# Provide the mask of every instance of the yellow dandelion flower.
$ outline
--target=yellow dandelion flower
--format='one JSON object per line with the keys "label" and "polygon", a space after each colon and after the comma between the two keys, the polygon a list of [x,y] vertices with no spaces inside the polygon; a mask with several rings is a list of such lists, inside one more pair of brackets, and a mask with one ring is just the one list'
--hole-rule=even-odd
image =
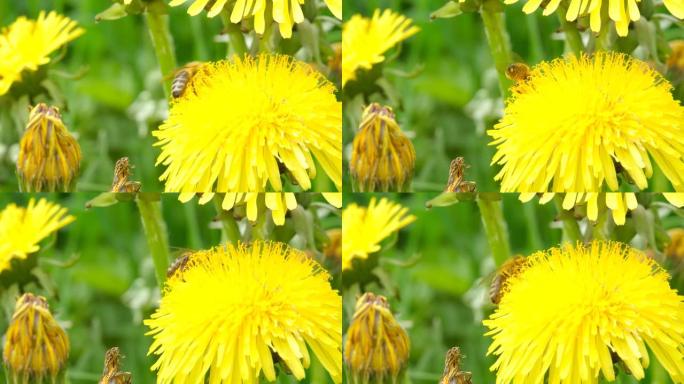
{"label": "yellow dandelion flower", "polygon": [[384,54],[402,41],[417,33],[420,29],[412,24],[412,20],[390,10],[375,10],[373,16],[369,19],[359,15],[352,16],[350,20],[344,24],[342,36],[342,76],[343,88],[348,81],[356,79],[357,71],[361,69],[368,70],[385,60]]}
{"label": "yellow dandelion flower", "polygon": [[501,181],[501,192],[600,192],[606,184],[610,191],[619,191],[618,173],[622,172],[640,189],[646,189],[653,172],[651,158],[655,161],[677,191],[684,191],[684,108],[670,95],[671,85],[647,64],[622,54],[601,52],[590,56],[564,58],[542,63],[533,68],[528,79],[515,85],[500,122],[489,132],[497,149],[491,164],[499,164],[503,167],[494,179]]}
{"label": "yellow dandelion flower", "polygon": [[11,259],[26,259],[28,255],[36,252],[40,249],[39,242],[76,219],[72,216],[67,214],[67,209],[41,198],[37,203],[31,198],[27,207],[20,207],[14,204],[9,204],[0,214],[0,272],[10,268]]}
{"label": "yellow dandelion flower", "polygon": [[342,214],[343,241],[342,250],[342,264],[343,270],[351,269],[353,259],[367,259],[370,254],[380,251],[382,241],[414,221],[416,217],[408,213],[408,209],[383,197],[378,203],[373,197],[367,207],[363,207],[356,204],[351,204],[345,208]]}
{"label": "yellow dandelion flower", "polygon": [[[634,21],[638,21],[641,17],[638,4],[640,0],[625,1],[621,0],[608,0],[608,5],[604,6],[602,0],[595,1],[583,0],[570,0],[566,2],[568,8],[564,17],[569,21],[575,21],[580,17],[589,16],[591,30],[597,33],[600,32],[602,21],[609,18],[614,23],[619,36],[627,36],[630,22]],[[562,0],[555,0],[548,2],[544,2],[540,0],[528,0],[523,7],[523,11],[528,14],[537,10],[540,6],[544,8],[543,15],[547,16],[557,11]],[[678,0],[664,0],[664,4],[671,14],[680,19],[684,19],[684,3]],[[515,4],[519,0],[505,0],[504,4]]]}
{"label": "yellow dandelion flower", "polygon": [[[67,362],[69,351],[69,341],[67,335],[55,320],[50,312],[47,301],[44,297],[26,293],[17,300],[14,313],[5,337],[3,352],[4,363],[10,376],[16,378],[24,378],[29,377],[37,379],[37,382],[48,382],[47,378],[51,378],[54,383]],[[34,382],[16,380],[8,382]]]}
{"label": "yellow dandelion flower", "polygon": [[355,189],[361,192],[388,191],[404,192],[410,190],[415,166],[415,152],[412,142],[402,131],[391,108],[372,103],[365,109],[359,129],[353,141],[353,146],[350,164],[350,173]]}
{"label": "yellow dandelion flower", "polygon": [[671,204],[679,208],[684,207],[684,193],[663,193],[664,198]]}
{"label": "yellow dandelion flower", "polygon": [[410,345],[407,333],[395,319],[391,311],[390,306],[385,297],[367,292],[358,299],[355,308],[355,312],[346,334],[344,353],[344,361],[351,374],[351,384],[371,383],[399,382],[408,361]]}
{"label": "yellow dandelion flower", "polygon": [[648,347],[675,382],[684,382],[684,328],[680,326],[684,320],[684,298],[668,285],[669,275],[642,252],[620,243],[596,241],[588,245],[580,244],[538,252],[528,257],[528,266],[507,284],[507,290],[496,311],[484,323],[493,341],[487,353],[497,356],[497,360],[491,369],[496,371],[498,384],[517,382],[543,383],[546,376],[549,383],[598,383],[600,375],[609,381],[615,380],[614,365],[611,354],[621,360],[637,380],[644,379],[644,369],[649,363]]}
{"label": "yellow dandelion flower", "polygon": [[191,79],[189,86],[194,92],[186,92],[172,104],[168,119],[152,134],[160,140],[155,144],[163,149],[156,163],[167,167],[160,179],[164,181],[166,192],[181,192],[185,194],[217,192],[260,192],[269,189],[275,192],[284,190],[280,175],[286,173],[292,182],[307,190],[311,188],[311,181],[316,175],[317,163],[340,189],[342,181],[342,104],[336,99],[334,86],[308,65],[286,56],[265,54],[255,58],[247,57],[207,64]]}
{"label": "yellow dandelion flower", "polygon": [[329,274],[303,252],[278,243],[256,241],[248,245],[243,244],[222,246],[192,254],[182,272],[167,280],[159,309],[144,323],[152,329],[149,333],[154,339],[149,351],[159,357],[152,368],[156,371],[158,383],[201,383],[207,375],[210,383],[257,383],[262,375],[269,381],[276,381],[275,359],[280,360],[297,380],[303,379],[310,361],[309,348],[327,371],[335,383],[341,383],[341,320],[342,302],[339,293],[331,288]]}
{"label": "yellow dandelion flower", "polygon": [[76,140],[70,133],[62,121],[59,109],[41,103],[32,109],[26,130],[21,140],[17,164],[17,172],[24,192],[61,191],[69,192],[73,189],[80,166],[81,156],[80,146]]}
{"label": "yellow dandelion flower", "polygon": [[[287,212],[296,209],[298,205],[295,193],[285,192],[263,192],[261,193],[251,192],[249,193],[226,193],[221,204],[223,210],[229,211],[235,207],[244,205],[246,208],[246,215],[249,221],[256,222],[259,216],[259,207],[261,203],[270,211],[275,225],[279,226],[284,225]],[[339,209],[342,204],[342,193],[320,193],[331,205]],[[199,205],[204,205],[214,198],[215,193],[207,193],[202,195],[199,201]],[[184,203],[190,200],[194,194],[181,194],[178,199]]]}
{"label": "yellow dandelion flower", "polygon": [[[579,205],[587,205],[587,218],[592,221],[598,221],[599,204],[604,204],[611,212],[613,220],[616,225],[625,225],[627,212],[635,210],[638,206],[637,198],[635,193],[627,192],[618,192],[596,193],[593,192],[589,193],[566,193],[563,198],[562,207],[565,210],[570,210]],[[555,193],[545,193],[540,198],[539,203],[544,205],[554,197]],[[533,198],[535,194],[526,193],[519,196],[521,202],[527,202]]]}
{"label": "yellow dandelion flower", "polygon": [[[281,36],[285,38],[291,38],[293,25],[302,23],[305,19],[302,7],[307,0],[239,0],[235,2],[224,0],[190,0],[192,3],[187,12],[193,16],[197,15],[206,8],[208,12],[208,17],[215,17],[225,9],[230,13],[230,21],[237,24],[245,19],[254,18],[254,30],[260,34],[264,33],[267,22],[267,17],[271,17],[274,21],[278,23]],[[342,0],[324,0],[327,6],[337,19],[342,19]],[[188,2],[188,0],[171,0],[170,6],[178,6]],[[266,13],[271,10],[271,14]]]}
{"label": "yellow dandelion flower", "polygon": [[[246,214],[249,221],[256,222],[259,216],[259,205],[262,204],[271,212],[274,224],[279,226],[285,224],[285,217],[288,211],[294,210],[298,205],[295,193],[269,192],[261,193],[251,192],[249,193],[226,193],[221,204],[223,210],[229,211],[235,207],[244,205],[246,208]],[[214,193],[205,193],[199,200],[199,204],[203,205],[210,201],[214,198]],[[186,202],[192,198],[192,194],[179,195],[179,201]]]}
{"label": "yellow dandelion flower", "polygon": [[50,63],[50,54],[64,45],[82,35],[85,31],[77,26],[76,22],[55,12],[46,13],[41,11],[36,21],[22,16],[16,19],[9,27],[3,28],[0,34],[0,95],[6,94],[14,82],[21,80],[23,71],[36,71],[41,66]]}

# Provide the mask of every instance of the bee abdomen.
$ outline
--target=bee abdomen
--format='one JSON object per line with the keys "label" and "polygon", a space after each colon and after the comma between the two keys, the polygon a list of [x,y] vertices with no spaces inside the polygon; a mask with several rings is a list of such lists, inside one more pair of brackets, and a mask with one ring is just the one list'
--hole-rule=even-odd
{"label": "bee abdomen", "polygon": [[175,98],[182,96],[188,84],[190,77],[189,71],[185,70],[181,70],[174,78],[172,84],[172,96]]}

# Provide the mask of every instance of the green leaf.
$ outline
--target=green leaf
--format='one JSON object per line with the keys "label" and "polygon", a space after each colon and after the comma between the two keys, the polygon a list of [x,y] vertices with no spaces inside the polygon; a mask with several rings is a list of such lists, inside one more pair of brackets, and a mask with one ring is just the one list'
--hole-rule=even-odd
{"label": "green leaf", "polygon": [[105,21],[111,21],[120,19],[127,16],[126,6],[122,4],[118,3],[113,3],[110,7],[96,15],[95,18],[96,22]]}
{"label": "green leaf", "polygon": [[107,207],[118,203],[118,200],[116,198],[116,194],[112,192],[106,192],[99,195],[93,199],[88,201],[86,204],[86,208],[99,207]]}
{"label": "green leaf", "polygon": [[440,18],[452,18],[461,15],[463,12],[461,8],[459,3],[455,1],[449,1],[437,10],[430,14],[430,19],[432,20]]}

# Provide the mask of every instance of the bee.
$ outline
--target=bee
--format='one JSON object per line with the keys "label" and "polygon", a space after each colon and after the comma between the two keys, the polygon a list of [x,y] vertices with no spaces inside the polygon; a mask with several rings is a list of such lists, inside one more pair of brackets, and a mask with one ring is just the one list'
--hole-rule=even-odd
{"label": "bee", "polygon": [[508,66],[505,73],[507,78],[515,82],[516,83],[520,83],[528,80],[530,76],[530,71],[531,73],[530,67],[523,63],[513,63]]}
{"label": "bee", "polygon": [[459,347],[454,347],[449,349],[446,355],[445,362],[445,366],[443,374],[439,384],[472,384],[471,378],[472,374],[469,372],[461,371],[461,359],[464,357],[461,353]]}
{"label": "bee", "polygon": [[198,61],[194,61],[185,65],[176,71],[172,83],[171,89],[173,98],[178,98],[182,96],[185,92],[189,84],[192,79],[202,67],[203,63]]}
{"label": "bee", "polygon": [[119,372],[120,362],[123,357],[120,352],[118,347],[113,347],[106,352],[102,377],[99,382],[99,384],[131,384],[132,382],[131,374],[128,372]]}
{"label": "bee", "polygon": [[492,303],[498,305],[503,296],[506,283],[510,278],[519,274],[525,268],[526,262],[525,257],[517,256],[508,260],[497,270],[495,275],[492,280],[489,291],[489,296]]}
{"label": "bee", "polygon": [[445,192],[451,192],[462,193],[467,192],[471,193],[476,192],[476,184],[473,182],[464,180],[465,170],[468,168],[463,157],[458,157],[451,161],[450,165],[448,182]]}
{"label": "bee", "polygon": [[187,269],[189,260],[192,255],[192,251],[187,250],[181,253],[171,264],[167,270],[167,278],[170,278],[183,272]]}
{"label": "bee", "polygon": [[115,165],[114,176],[112,184],[111,192],[138,193],[142,185],[138,182],[128,181],[128,179],[131,174],[131,166],[127,157],[123,157],[118,160]]}

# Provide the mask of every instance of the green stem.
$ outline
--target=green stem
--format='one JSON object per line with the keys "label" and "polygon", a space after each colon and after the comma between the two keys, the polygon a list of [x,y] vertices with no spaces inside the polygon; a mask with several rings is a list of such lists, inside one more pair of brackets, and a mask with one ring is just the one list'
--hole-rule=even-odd
{"label": "green stem", "polygon": [[571,22],[567,20],[566,16],[568,9],[565,3],[561,2],[558,7],[556,12],[558,15],[563,31],[564,31],[566,40],[572,52],[573,52],[578,58],[585,49],[582,39],[581,35],[577,27],[575,22]]}
{"label": "green stem", "polygon": [[153,259],[157,280],[160,288],[163,287],[169,263],[169,257],[168,236],[166,226],[161,213],[161,203],[157,194],[140,193],[136,200],[141,217],[144,231],[148,244],[149,249]]}
{"label": "green stem", "polygon": [[527,204],[523,204],[523,209],[525,218],[528,224],[528,238],[529,242],[533,249],[541,249],[543,245],[540,234],[539,225],[536,214],[536,205],[529,203],[525,203]]}
{"label": "green stem", "polygon": [[224,210],[221,206],[221,199],[218,194],[213,200],[223,227],[223,232],[225,236],[228,241],[234,244],[241,240],[241,236],[239,228],[235,219],[231,213]]}
{"label": "green stem", "polygon": [[558,195],[554,197],[554,202],[559,213],[558,214],[559,218],[562,222],[563,226],[563,231],[565,239],[570,242],[574,243],[582,241],[583,236],[579,227],[579,225],[573,216],[571,212],[564,210],[562,206],[562,196]]}
{"label": "green stem", "polygon": [[484,193],[478,195],[477,201],[485,230],[494,260],[497,266],[501,266],[511,256],[507,227],[503,214],[501,202],[497,199],[496,194]]}
{"label": "green stem", "polygon": [[264,197],[260,196],[257,201],[257,205],[258,213],[256,221],[251,223],[251,235],[250,237],[251,241],[258,240],[262,240],[267,239],[268,235],[266,225],[267,207],[266,209]]}
{"label": "green stem", "polygon": [[530,49],[532,61],[536,63],[544,59],[545,55],[543,44],[541,37],[540,29],[539,24],[538,17],[537,13],[533,13],[525,16],[527,24],[528,30],[528,34],[530,41]]}
{"label": "green stem", "polygon": [[229,40],[229,45],[227,51],[227,55],[228,59],[233,54],[240,56],[243,56],[250,51],[245,41],[244,36],[241,30],[239,25],[231,22],[229,14],[227,8],[220,14],[220,15]]}
{"label": "green stem", "polygon": [[145,14],[148,28],[155,51],[161,72],[162,77],[164,80],[164,91],[167,98],[171,99],[171,86],[173,74],[177,67],[173,38],[170,32],[169,25],[169,18],[167,12],[167,4],[162,0],[156,0],[149,4]]}
{"label": "green stem", "polygon": [[486,1],[480,12],[485,28],[486,35],[493,60],[498,73],[500,86],[502,95],[505,98],[508,92],[511,82],[506,76],[506,71],[508,67],[512,62],[512,50],[509,36],[506,28],[505,17],[502,11],[495,9],[495,5],[489,6]]}

